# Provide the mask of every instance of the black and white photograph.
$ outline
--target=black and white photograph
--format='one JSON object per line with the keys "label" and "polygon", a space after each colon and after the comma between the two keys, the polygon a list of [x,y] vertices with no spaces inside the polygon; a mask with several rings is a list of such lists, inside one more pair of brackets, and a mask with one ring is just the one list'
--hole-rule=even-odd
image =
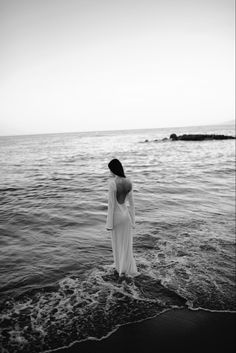
{"label": "black and white photograph", "polygon": [[0,0],[0,353],[233,353],[236,349],[236,297],[235,204],[235,0]]}

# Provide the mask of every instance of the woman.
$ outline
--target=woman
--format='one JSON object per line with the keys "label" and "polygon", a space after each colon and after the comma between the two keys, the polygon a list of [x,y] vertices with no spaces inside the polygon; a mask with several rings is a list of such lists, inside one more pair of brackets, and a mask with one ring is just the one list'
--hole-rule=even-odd
{"label": "woman", "polygon": [[[134,204],[133,202],[132,185],[131,181],[125,176],[122,164],[118,159],[112,159],[108,165],[113,178],[109,181],[108,208],[108,212],[106,225],[106,229],[111,231],[112,235],[112,247],[114,260],[114,264],[119,276],[126,275],[137,275],[137,269],[133,255],[132,244],[132,228],[134,228],[135,222]],[[129,202],[129,208],[127,207],[126,200]]]}

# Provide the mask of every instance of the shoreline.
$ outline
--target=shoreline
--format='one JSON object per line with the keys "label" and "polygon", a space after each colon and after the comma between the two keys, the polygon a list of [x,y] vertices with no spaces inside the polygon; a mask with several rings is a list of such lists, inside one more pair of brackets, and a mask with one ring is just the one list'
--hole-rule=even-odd
{"label": "shoreline", "polygon": [[102,339],[90,339],[80,342],[74,342],[68,347],[59,348],[50,352],[65,353],[116,353],[120,352],[125,353],[131,352],[140,353],[152,353],[156,351],[159,353],[195,353],[199,352],[216,353],[220,352],[229,353],[234,352],[236,348],[236,339],[235,335],[236,323],[236,312],[229,312],[209,311],[201,309],[192,310],[186,308],[182,309],[170,309],[154,317],[143,320],[138,322],[126,324],[121,326]]}

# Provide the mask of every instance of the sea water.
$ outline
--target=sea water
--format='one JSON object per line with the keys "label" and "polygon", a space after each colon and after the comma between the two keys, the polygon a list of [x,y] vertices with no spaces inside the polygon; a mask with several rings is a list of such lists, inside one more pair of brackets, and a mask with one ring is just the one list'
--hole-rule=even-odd
{"label": "sea water", "polygon": [[[0,343],[3,352],[40,352],[68,345],[75,341],[106,336],[120,325],[154,316],[170,308],[187,306],[193,309],[201,308],[222,311],[235,311],[235,140],[187,141],[172,141],[168,139],[171,133],[209,133],[234,135],[234,125],[160,129],[35,135],[0,137],[0,323]],[[109,172],[107,164],[113,157],[122,160],[126,173],[133,181],[136,212],[136,227],[134,231],[134,253],[139,273],[137,277],[120,281],[114,273],[110,234],[105,229]]]}

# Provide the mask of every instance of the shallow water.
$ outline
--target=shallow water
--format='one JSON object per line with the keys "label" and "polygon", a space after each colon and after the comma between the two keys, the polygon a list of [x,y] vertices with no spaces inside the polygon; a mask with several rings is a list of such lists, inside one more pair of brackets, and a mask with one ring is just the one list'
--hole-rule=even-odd
{"label": "shallow water", "polygon": [[[173,133],[213,133],[234,135],[234,126],[205,127],[109,132],[40,135],[9,137],[0,137],[0,236],[1,346],[8,352],[38,352],[67,345],[76,340],[104,336],[121,324],[150,317],[172,307],[188,306],[194,308],[200,307],[212,310],[235,311],[235,193],[235,140],[193,142],[161,140]],[[116,157],[123,162],[127,175],[133,179],[137,221],[134,237],[134,252],[140,276],[121,282],[117,279],[111,267],[112,257],[109,233],[104,230],[107,210],[108,161]]]}

